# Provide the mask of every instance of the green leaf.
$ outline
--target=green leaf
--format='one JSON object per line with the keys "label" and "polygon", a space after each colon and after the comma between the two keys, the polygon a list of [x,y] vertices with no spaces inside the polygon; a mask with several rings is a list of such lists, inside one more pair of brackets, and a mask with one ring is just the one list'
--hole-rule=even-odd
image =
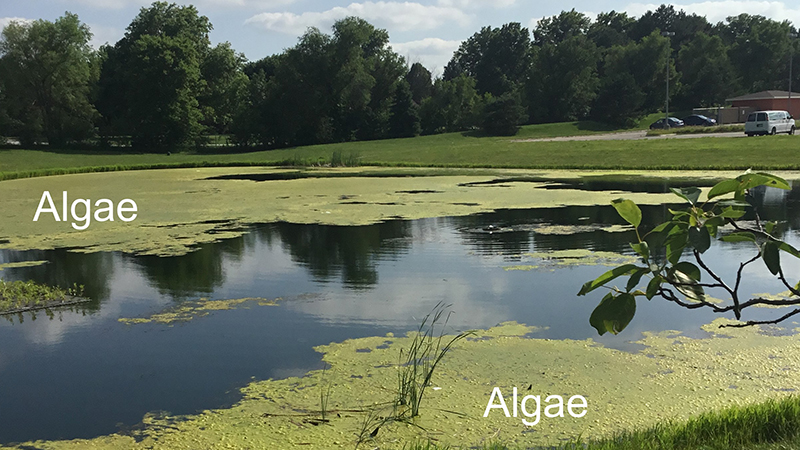
{"label": "green leaf", "polygon": [[735,179],[728,179],[718,183],[709,191],[708,196],[709,200],[716,197],[732,192],[736,191],[740,185],[740,181]]}
{"label": "green leaf", "polygon": [[671,274],[670,281],[676,289],[689,299],[698,300],[703,300],[705,296],[702,286],[696,285],[697,281],[692,278],[683,272],[675,270]]}
{"label": "green leaf", "polygon": [[689,262],[683,261],[673,266],[673,269],[686,275],[693,280],[697,281],[701,281],[701,272],[699,268],[694,264]]}
{"label": "green leaf", "polygon": [[640,225],[642,218],[642,214],[640,209],[633,201],[619,198],[612,201],[612,204],[622,218],[635,227]]}
{"label": "green leaf", "polygon": [[727,242],[746,242],[744,241],[756,242],[755,235],[751,232],[734,232],[721,237],[721,240]]}
{"label": "green leaf", "polygon": [[771,235],[777,224],[777,222],[773,221],[769,221],[764,224],[764,228],[766,232],[767,233]]}
{"label": "green leaf", "polygon": [[608,332],[613,334],[617,334],[623,330],[630,322],[635,315],[636,307],[635,296],[626,293],[615,295],[609,293],[604,297],[600,303],[594,310],[590,317],[589,323],[602,335]]}
{"label": "green leaf", "polygon": [[674,265],[678,262],[686,246],[688,239],[688,233],[684,231],[681,231],[677,233],[671,233],[666,243],[667,260]]}
{"label": "green leaf", "polygon": [[773,241],[768,241],[764,243],[762,250],[762,257],[767,267],[773,275],[777,275],[780,271],[781,268],[780,263],[779,244]]}
{"label": "green leaf", "polygon": [[717,217],[727,218],[734,219],[739,219],[745,214],[745,210],[738,207],[729,206],[723,209],[723,210]]}
{"label": "green leaf", "polygon": [[695,205],[701,193],[700,189],[696,187],[689,187],[687,188],[669,188],[673,193],[684,199],[692,205]]}
{"label": "green leaf", "polygon": [[660,275],[655,275],[653,279],[649,282],[646,291],[646,298],[649,300],[653,298],[657,294],[663,280]]}
{"label": "green leaf", "polygon": [[742,185],[740,189],[745,190],[764,185],[765,186],[788,190],[791,188],[789,184],[784,179],[771,174],[760,172],[752,173],[752,172],[741,175],[736,179],[740,181]]}
{"label": "green leaf", "polygon": [[644,274],[649,273],[649,269],[644,268],[640,268],[633,273],[630,277],[628,282],[626,286],[626,292],[630,292],[638,286],[640,280]]}
{"label": "green leaf", "polygon": [[580,296],[592,291],[610,281],[618,277],[629,273],[638,267],[633,264],[624,264],[606,272],[594,280],[584,283],[578,294]]}
{"label": "green leaf", "polygon": [[649,247],[647,243],[648,242],[643,242],[639,243],[634,243],[630,244],[633,250],[635,251],[647,261],[649,257],[650,253],[649,252]]}
{"label": "green leaf", "polygon": [[778,242],[779,249],[792,255],[796,257],[796,258],[800,258],[800,251],[799,251],[794,247],[789,244],[782,241]]}
{"label": "green leaf", "polygon": [[703,253],[710,247],[710,236],[707,228],[703,227],[699,228],[695,227],[691,227],[688,231],[688,238],[689,242],[698,252]]}

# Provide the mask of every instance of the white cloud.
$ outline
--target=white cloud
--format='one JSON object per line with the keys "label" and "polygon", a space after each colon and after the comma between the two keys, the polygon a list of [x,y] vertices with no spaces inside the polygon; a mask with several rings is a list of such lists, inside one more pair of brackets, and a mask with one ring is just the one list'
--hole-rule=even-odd
{"label": "white cloud", "polygon": [[466,8],[493,7],[493,8],[510,6],[516,3],[516,0],[438,0],[438,4],[442,6]]}
{"label": "white cloud", "polygon": [[[240,8],[244,7],[251,8],[267,9],[293,4],[297,0],[196,0],[190,3],[200,8],[202,14],[202,8],[215,8],[219,9],[233,7]],[[120,9],[131,6],[149,7],[152,3],[152,0],[69,0],[69,3],[77,3],[100,9]],[[63,4],[68,2],[66,0],[62,0]],[[184,2],[177,2],[181,4]]]}
{"label": "white cloud", "polygon": [[471,21],[469,16],[457,8],[438,6],[428,6],[413,2],[374,2],[368,1],[361,3],[352,3],[345,7],[337,7],[321,12],[306,12],[299,14],[289,12],[269,13],[262,13],[247,19],[244,23],[254,25],[270,31],[296,35],[302,34],[309,27],[316,27],[322,29],[327,29],[337,20],[350,16],[357,16],[377,25],[398,31],[421,30],[427,30],[456,23],[461,26],[467,26]]}
{"label": "white cloud", "polygon": [[459,46],[462,41],[456,40],[446,40],[438,38],[425,38],[425,39],[400,43],[392,43],[391,45],[394,51],[404,56],[409,63],[419,62],[434,74],[434,76],[441,74],[445,66]]}
{"label": "white cloud", "polygon": [[20,22],[25,23],[32,22],[32,20],[18,17],[0,17],[0,31],[12,22]]}
{"label": "white cloud", "polygon": [[[706,17],[709,22],[713,23],[724,21],[726,17],[733,16],[744,13],[761,15],[778,21],[789,20],[796,26],[800,25],[800,4],[795,3],[794,6],[787,6],[787,3],[779,1],[733,0],[723,0],[721,1],[704,1],[693,3],[670,3],[678,10],[683,10],[689,13],[694,13]],[[630,15],[639,16],[650,10],[656,10],[660,4],[654,3],[631,3],[625,9]]]}

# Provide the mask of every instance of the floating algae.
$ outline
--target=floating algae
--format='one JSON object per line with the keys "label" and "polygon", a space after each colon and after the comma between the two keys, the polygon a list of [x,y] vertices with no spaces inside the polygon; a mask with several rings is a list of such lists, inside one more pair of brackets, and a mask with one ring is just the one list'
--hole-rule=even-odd
{"label": "floating algae", "polygon": [[505,266],[503,270],[512,271],[546,269],[550,270],[561,267],[596,265],[615,267],[624,264],[640,262],[640,258],[628,255],[623,255],[618,253],[599,251],[593,251],[581,249],[572,249],[568,250],[561,250],[542,252],[528,253],[521,255],[523,259],[535,260],[537,264],[525,264]]}
{"label": "floating algae", "polygon": [[[728,321],[720,318],[703,328],[718,337],[693,340],[676,332],[648,333],[638,342],[646,347],[640,353],[628,353],[603,347],[590,339],[584,341],[538,339],[526,337],[533,328],[509,322],[477,333],[472,339],[459,341],[438,367],[428,390],[415,424],[387,423],[370,442],[370,448],[399,449],[414,439],[433,438],[443,445],[470,446],[492,439],[514,446],[546,446],[580,435],[584,438],[607,437],[616,432],[648,427],[665,420],[682,420],[699,413],[734,405],[742,405],[790,395],[800,382],[800,342],[797,336],[767,336],[755,328],[717,328]],[[112,435],[87,440],[27,442],[11,448],[66,449],[161,449],[294,448],[353,449],[367,414],[388,414],[385,404],[392,401],[396,387],[400,348],[408,348],[410,338],[390,335],[349,340],[316,348],[329,366],[325,371],[314,371],[303,377],[253,382],[241,389],[243,398],[230,408],[203,411],[195,415],[178,417],[148,415],[141,429],[132,436]],[[494,386],[509,394],[513,387],[535,395],[559,395],[565,397],[582,394],[588,401],[588,414],[582,418],[544,418],[536,426],[523,426],[520,417],[506,417],[497,409],[482,417]],[[320,392],[328,391],[327,423],[311,420],[320,417]]]}
{"label": "floating algae", "polygon": [[0,263],[0,271],[7,269],[18,268],[33,267],[49,263],[49,261],[43,260],[36,260],[34,261],[25,261],[6,263]]}
{"label": "floating algae", "polygon": [[[285,173],[286,169],[264,168],[201,168],[197,169],[171,169],[65,175],[0,181],[0,209],[6,214],[0,224],[0,247],[19,250],[65,248],[83,252],[118,251],[136,254],[167,256],[187,254],[201,244],[244,234],[250,224],[278,222],[337,225],[365,225],[393,219],[411,219],[475,214],[501,209],[604,205],[619,196],[619,192],[572,189],[547,190],[547,183],[510,183],[508,188],[498,190],[487,186],[465,187],[465,183],[487,181],[504,174],[518,176],[527,174],[554,180],[615,172],[493,170],[489,171],[437,170],[432,176],[430,168],[416,170],[429,176],[404,176],[416,172],[410,169],[398,175],[398,169],[365,168],[327,171],[320,176],[259,182],[219,178],[245,173],[269,176]],[[133,222],[109,221],[92,223],[83,231],[74,230],[69,222],[57,221],[47,212],[34,223],[32,219],[44,191],[49,191],[54,199],[67,190],[70,199],[108,199],[117,202],[128,197],[138,204],[138,216]],[[640,204],[659,204],[674,200],[673,194],[625,193],[626,197]],[[726,173],[698,173],[684,176],[719,177]],[[342,196],[359,200],[343,203]],[[659,173],[652,175],[668,177],[670,173]],[[366,172],[372,176],[358,176]]]}
{"label": "floating algae", "polygon": [[165,311],[153,314],[145,318],[119,318],[118,321],[129,325],[149,323],[172,324],[179,322],[186,322],[201,317],[208,316],[212,311],[228,310],[233,309],[247,303],[254,303],[260,306],[276,306],[281,299],[277,298],[273,300],[269,300],[264,298],[250,298],[215,300],[210,300],[206,298],[182,303]]}

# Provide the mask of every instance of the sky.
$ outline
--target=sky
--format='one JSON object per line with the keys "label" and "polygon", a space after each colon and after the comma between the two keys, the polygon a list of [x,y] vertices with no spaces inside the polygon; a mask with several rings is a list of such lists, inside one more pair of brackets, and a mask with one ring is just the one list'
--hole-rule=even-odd
{"label": "sky", "polygon": [[[209,17],[214,27],[210,37],[213,43],[228,42],[250,60],[257,60],[295,45],[299,36],[309,27],[314,26],[327,33],[335,20],[350,16],[358,16],[389,32],[392,48],[405,57],[409,63],[420,62],[438,75],[460,43],[484,26],[497,27],[509,22],[519,22],[531,30],[539,20],[573,8],[594,19],[599,12],[624,11],[635,17],[658,7],[660,3],[631,2],[627,0],[569,0],[564,2],[520,0],[419,0],[415,1],[265,0],[194,0],[190,2],[175,1],[184,4],[194,4],[201,14]],[[67,11],[78,14],[79,18],[90,27],[94,35],[91,45],[98,47],[105,43],[114,43],[123,36],[125,29],[141,8],[151,4],[153,0],[0,0],[0,29],[13,20],[57,19]],[[796,0],[785,1],[753,0],[685,0],[679,3],[671,3],[676,9],[705,16],[712,23],[724,21],[726,17],[740,13],[759,14],[779,21],[789,20],[796,26],[800,25],[800,3]]]}

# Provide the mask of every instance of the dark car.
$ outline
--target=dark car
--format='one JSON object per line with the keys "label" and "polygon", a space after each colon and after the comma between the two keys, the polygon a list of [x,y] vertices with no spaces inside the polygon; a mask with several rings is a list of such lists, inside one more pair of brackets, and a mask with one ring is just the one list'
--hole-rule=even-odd
{"label": "dark car", "polygon": [[709,118],[703,115],[697,114],[692,115],[688,116],[683,119],[684,124],[688,126],[713,126],[717,124],[717,120]]}
{"label": "dark car", "polygon": [[[669,128],[675,128],[684,126],[684,122],[681,120],[674,117],[669,117]],[[665,120],[666,119],[662,118],[650,125],[650,129],[662,129],[666,128],[665,125]]]}

